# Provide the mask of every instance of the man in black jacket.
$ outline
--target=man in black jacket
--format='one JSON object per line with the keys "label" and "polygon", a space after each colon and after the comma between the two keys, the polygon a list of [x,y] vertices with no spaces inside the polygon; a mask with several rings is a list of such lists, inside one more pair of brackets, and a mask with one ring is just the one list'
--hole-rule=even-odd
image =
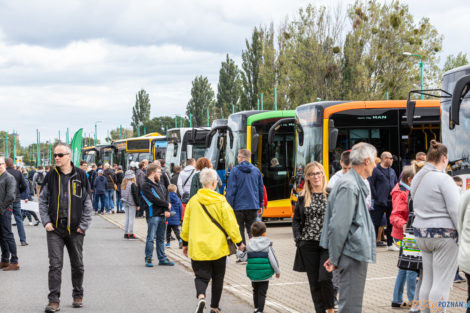
{"label": "man in black jacket", "polygon": [[19,269],[17,252],[15,240],[11,228],[11,218],[13,207],[13,203],[16,197],[16,183],[15,178],[6,171],[4,158],[0,156],[0,244],[2,253],[1,258],[0,268],[6,271]]}
{"label": "man in black jacket", "polygon": [[392,167],[393,163],[393,155],[389,152],[386,151],[381,154],[381,161],[374,170],[372,176],[368,178],[371,190],[371,195],[373,202],[373,210],[370,211],[371,216],[375,229],[377,238],[378,231],[384,214],[385,212],[387,225],[386,230],[387,244],[388,250],[395,251],[400,250],[393,243],[393,239],[391,235],[392,227],[390,223],[390,217],[392,210],[392,206],[391,191],[398,182],[396,174]]}
{"label": "man in black jacket", "polygon": [[19,237],[20,238],[21,246],[27,246],[28,244],[26,240],[26,236],[24,228],[22,211],[21,210],[21,200],[20,196],[27,188],[26,182],[21,172],[15,169],[13,161],[11,158],[6,158],[5,163],[7,172],[15,178],[16,184],[16,196],[15,200],[13,204],[13,214],[15,219]]}
{"label": "man in black jacket", "polygon": [[48,296],[49,302],[44,312],[55,312],[59,311],[61,283],[61,274],[63,263],[63,251],[65,245],[67,248],[71,264],[73,292],[73,307],[81,307],[83,296],[83,283],[84,271],[82,249],[85,232],[89,227],[93,210],[89,193],[90,189],[88,180],[84,171],[74,166],[71,160],[72,151],[68,145],[58,144],[54,150],[54,157],[56,165],[47,175],[39,197],[39,208],[42,222],[47,232],[47,239],[49,262],[49,272],[48,279],[50,292]]}
{"label": "man in black jacket", "polygon": [[169,198],[168,192],[159,180],[162,174],[161,166],[154,164],[150,164],[147,169],[146,177],[141,189],[141,194],[144,201],[148,226],[148,231],[145,249],[145,265],[148,267],[153,267],[152,261],[154,242],[156,238],[156,251],[159,262],[159,265],[173,266],[174,262],[170,262],[165,254],[164,242],[166,225],[165,224],[166,218],[170,217],[171,204]]}

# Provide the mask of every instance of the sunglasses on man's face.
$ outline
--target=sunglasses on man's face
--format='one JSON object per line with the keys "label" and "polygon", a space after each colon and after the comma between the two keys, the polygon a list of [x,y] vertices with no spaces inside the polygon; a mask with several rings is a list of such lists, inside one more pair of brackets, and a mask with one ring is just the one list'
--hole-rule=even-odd
{"label": "sunglasses on man's face", "polygon": [[63,154],[65,153],[59,153],[55,154],[56,153],[53,154],[54,158],[60,157],[59,158],[65,157],[63,156],[70,154],[68,153]]}

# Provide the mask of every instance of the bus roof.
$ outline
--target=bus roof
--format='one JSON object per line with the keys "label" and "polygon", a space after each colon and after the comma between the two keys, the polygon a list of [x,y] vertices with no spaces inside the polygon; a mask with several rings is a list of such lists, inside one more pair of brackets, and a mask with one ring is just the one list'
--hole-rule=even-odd
{"label": "bus roof", "polygon": [[[323,109],[323,118],[329,118],[332,114],[344,111],[358,109],[376,109],[399,108],[406,109],[407,104],[407,100],[383,100],[361,101],[346,101],[332,101],[318,102],[306,104],[298,107],[298,108],[302,107],[313,106],[319,107]],[[416,107],[440,107],[440,103],[439,100],[416,100]]]}
{"label": "bus roof", "polygon": [[296,111],[294,110],[279,110],[275,111],[268,111],[249,116],[247,120],[247,126],[251,126],[252,124],[253,123],[262,120],[270,119],[275,118],[291,117],[295,117],[296,115]]}
{"label": "bus roof", "polygon": [[444,76],[454,73],[467,70],[468,71],[470,71],[470,64],[466,64],[468,65],[464,65],[450,70],[444,73],[443,76]]}
{"label": "bus roof", "polygon": [[235,116],[241,115],[248,118],[249,117],[253,115],[265,112],[269,112],[266,110],[249,110],[245,111],[242,111],[231,114],[228,118],[230,119],[230,117]]}

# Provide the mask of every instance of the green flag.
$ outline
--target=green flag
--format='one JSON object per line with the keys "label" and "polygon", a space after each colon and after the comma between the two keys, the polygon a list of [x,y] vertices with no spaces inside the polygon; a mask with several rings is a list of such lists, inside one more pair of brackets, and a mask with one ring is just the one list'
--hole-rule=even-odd
{"label": "green flag", "polygon": [[72,157],[72,161],[76,167],[77,166],[78,166],[80,162],[82,145],[82,134],[83,130],[81,127],[74,135],[71,143]]}

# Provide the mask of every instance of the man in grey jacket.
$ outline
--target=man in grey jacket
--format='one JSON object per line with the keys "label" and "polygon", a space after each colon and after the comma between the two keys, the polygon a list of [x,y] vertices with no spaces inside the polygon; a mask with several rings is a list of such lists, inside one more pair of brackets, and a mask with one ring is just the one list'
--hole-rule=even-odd
{"label": "man in grey jacket", "polygon": [[19,269],[17,252],[15,240],[11,228],[11,219],[13,208],[13,203],[16,197],[16,182],[14,177],[6,171],[5,162],[4,158],[0,156],[0,235],[1,257],[1,261],[0,266],[4,271],[15,270]]}
{"label": "man in grey jacket", "polygon": [[338,268],[341,274],[339,286],[339,313],[361,313],[368,263],[375,263],[376,255],[375,230],[367,206],[366,199],[370,192],[367,183],[367,178],[371,176],[375,166],[375,161],[377,154],[375,147],[366,143],[358,143],[351,149],[350,158],[353,168],[336,183],[329,197],[327,210],[325,216],[320,244],[323,248],[328,249],[329,257],[324,266],[330,272]]}
{"label": "man in grey jacket", "polygon": [[91,203],[89,182],[84,171],[74,166],[71,160],[72,152],[69,146],[59,143],[54,150],[54,156],[56,167],[47,174],[39,199],[39,208],[42,222],[47,232],[47,241],[49,261],[49,269],[48,282],[50,291],[48,296],[49,302],[44,312],[49,313],[59,311],[64,246],[66,245],[71,264],[73,292],[72,291],[73,300],[72,307],[82,307],[84,270],[82,249],[85,233],[91,223],[93,208]]}

